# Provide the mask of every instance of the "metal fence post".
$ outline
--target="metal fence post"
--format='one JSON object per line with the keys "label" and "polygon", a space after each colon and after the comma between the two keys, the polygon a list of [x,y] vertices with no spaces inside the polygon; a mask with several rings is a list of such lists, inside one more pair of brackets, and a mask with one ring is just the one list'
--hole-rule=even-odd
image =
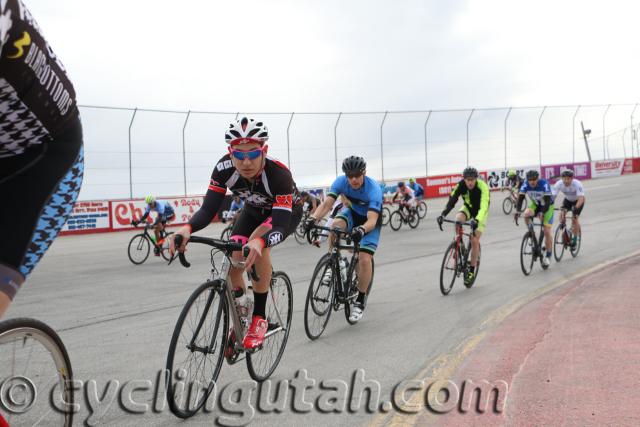
{"label": "metal fence post", "polygon": [[292,111],[290,118],[287,128],[286,135],[287,133],[287,154],[288,162],[287,164],[290,169],[292,169],[291,161],[290,156],[290,138],[289,133],[291,124],[295,113],[293,112]]}
{"label": "metal fence post", "polygon": [[380,139],[381,159],[381,163],[382,181],[384,181],[384,160],[383,139],[383,127],[387,117],[389,111],[385,111],[385,113],[381,122],[380,129]]}
{"label": "metal fence post", "polygon": [[133,198],[132,185],[132,152],[131,131],[132,127],[138,108],[137,110],[137,106],[134,110],[129,126],[128,131],[129,156],[129,172],[130,194],[130,198]]}
{"label": "metal fence post", "polygon": [[546,110],[547,106],[544,106],[539,117],[539,164],[540,169],[542,166],[542,158],[541,139],[541,125],[542,117],[544,113]]}
{"label": "metal fence post", "polygon": [[625,160],[627,156],[626,153],[626,146],[625,148],[624,138],[628,129],[625,126],[625,130],[624,128],[621,139],[622,141],[623,153]]}
{"label": "metal fence post", "polygon": [[428,177],[428,160],[427,139],[427,128],[432,112],[433,111],[429,111],[426,119],[424,124],[424,128],[425,148],[425,177]]}
{"label": "metal fence post", "polygon": [[334,126],[334,146],[335,166],[335,171],[336,179],[338,176],[338,161],[337,140],[337,129],[342,113],[341,111],[338,115],[336,122]]}
{"label": "metal fence post", "polygon": [[187,189],[186,166],[186,145],[185,132],[188,120],[189,120],[190,114],[190,109],[187,113],[183,126],[182,133],[182,140],[183,162],[183,168],[184,190],[184,195],[186,198],[187,194]]}
{"label": "metal fence post", "polygon": [[633,140],[634,142],[633,116],[635,112],[638,105],[638,103],[636,103],[633,110],[632,111],[630,118],[631,123],[630,127],[631,133],[630,137],[631,153],[631,157],[634,157],[634,149]]}
{"label": "metal fence post", "polygon": [[506,170],[508,166],[507,157],[507,125],[508,119],[512,110],[512,106],[511,108],[510,106],[505,117],[504,122],[504,169]]}
{"label": "metal fence post", "polygon": [[578,105],[575,112],[573,116],[572,138],[572,163],[575,163],[575,123],[576,117],[581,107],[582,106]]}
{"label": "metal fence post", "polygon": [[610,103],[605,110],[603,114],[603,120],[602,118],[603,124],[603,160],[606,159],[605,142],[606,130],[605,125],[605,121],[607,113],[608,112],[611,105]]}

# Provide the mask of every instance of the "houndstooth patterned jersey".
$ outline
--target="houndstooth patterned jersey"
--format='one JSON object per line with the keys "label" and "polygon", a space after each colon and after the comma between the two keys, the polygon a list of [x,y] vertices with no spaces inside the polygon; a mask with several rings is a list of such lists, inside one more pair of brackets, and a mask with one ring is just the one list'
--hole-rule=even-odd
{"label": "houndstooth patterned jersey", "polygon": [[21,1],[17,0],[0,0],[0,157],[7,157],[22,153],[27,148],[50,140],[65,129],[65,125],[78,116],[74,89],[66,74],[64,67],[43,37],[37,23]]}

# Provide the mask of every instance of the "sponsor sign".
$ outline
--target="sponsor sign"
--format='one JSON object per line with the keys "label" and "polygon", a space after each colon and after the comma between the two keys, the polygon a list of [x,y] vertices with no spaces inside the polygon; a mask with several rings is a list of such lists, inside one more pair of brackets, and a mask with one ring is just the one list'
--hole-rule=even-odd
{"label": "sponsor sign", "polygon": [[609,159],[611,160],[595,161],[591,162],[591,177],[595,179],[605,177],[621,176],[624,165],[624,159]]}
{"label": "sponsor sign", "polygon": [[81,201],[76,203],[66,223],[60,232],[63,234],[68,234],[107,231],[110,229],[109,216],[109,201]]}
{"label": "sponsor sign", "polygon": [[[425,179],[426,185],[422,184],[425,190],[425,198],[444,197],[449,196],[455,186],[462,178],[462,174],[452,174],[450,175],[441,175],[432,177],[428,177]],[[487,181],[487,172],[480,172],[480,176],[483,180]],[[420,182],[421,178],[416,180]]]}
{"label": "sponsor sign", "polygon": [[[121,201],[115,201],[111,202],[112,229],[115,230],[132,228],[131,223],[132,220],[139,220],[143,215],[147,205],[143,200],[125,200]],[[203,196],[193,196],[195,197],[169,198],[160,198],[157,200],[168,201],[173,208],[176,216],[175,220],[170,224],[175,225],[180,225],[188,222],[196,211],[202,206]],[[154,222],[156,213],[152,211],[147,219],[149,223]]]}

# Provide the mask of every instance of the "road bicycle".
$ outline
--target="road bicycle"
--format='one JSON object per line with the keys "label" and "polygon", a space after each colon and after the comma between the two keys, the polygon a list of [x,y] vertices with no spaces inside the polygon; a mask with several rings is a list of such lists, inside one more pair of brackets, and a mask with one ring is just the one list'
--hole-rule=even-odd
{"label": "road bicycle", "polygon": [[417,207],[417,212],[420,219],[424,219],[426,217],[427,211],[427,205],[425,201],[423,200],[418,200]]}
{"label": "road bicycle", "polygon": [[[523,237],[520,252],[520,258],[521,268],[524,275],[527,276],[531,273],[534,263],[539,259],[541,267],[545,270],[549,268],[549,265],[545,265],[543,260],[545,248],[544,241],[544,227],[540,215],[536,215],[527,226],[528,228]],[[539,235],[536,238],[535,227],[540,227]],[[515,218],[516,225],[520,225],[519,224],[517,215]],[[536,218],[538,222],[535,221]]]}
{"label": "road bicycle", "polygon": [[[352,242],[350,233],[341,229],[314,225],[306,235],[310,242],[318,238],[321,233],[335,233],[336,241],[329,253],[322,256],[315,267],[309,286],[305,302],[305,315],[304,322],[306,335],[311,341],[320,337],[326,328],[332,311],[337,311],[344,307],[345,318],[349,324],[357,323],[350,320],[351,306],[355,301],[358,295],[358,281],[357,266],[359,261],[360,247],[359,242]],[[365,304],[371,291],[375,266],[372,257],[372,277],[366,293]],[[343,250],[352,252],[351,261],[346,261],[341,254]],[[341,268],[341,262],[346,265]]]}
{"label": "road bicycle", "polygon": [[506,215],[510,215],[517,203],[517,198],[516,194],[512,188],[507,188],[503,187],[502,191],[508,191],[509,193],[505,198],[503,201],[502,206],[503,211]]}
{"label": "road bicycle", "polygon": [[[445,253],[442,263],[440,273],[440,290],[443,295],[448,295],[452,288],[456,279],[461,276],[465,279],[469,271],[470,263],[469,258],[471,253],[472,245],[470,237],[474,232],[468,233],[464,232],[463,226],[471,226],[470,222],[464,222],[453,220],[443,219],[443,222],[455,224],[455,232],[453,240],[449,245]],[[475,278],[468,284],[465,280],[464,284],[467,288],[471,288],[475,282],[479,273],[481,257],[481,248],[479,248],[475,271]],[[440,230],[443,231],[442,224],[438,223]]]}
{"label": "road bicycle", "polygon": [[[269,378],[275,370],[283,356],[290,330],[293,311],[291,279],[282,271],[273,271],[266,309],[266,318],[268,326],[263,345],[256,349],[244,349],[243,342],[251,321],[251,314],[243,318],[237,310],[229,274],[231,267],[244,268],[245,263],[232,260],[232,252],[243,250],[245,256],[249,253],[240,243],[196,236],[192,236],[188,242],[204,244],[216,248],[224,254],[220,267],[212,266],[210,278],[196,289],[188,299],[179,316],[171,340],[166,363],[167,377],[167,401],[173,414],[181,418],[191,417],[203,407],[214,388],[225,359],[230,366],[246,358],[247,370],[253,380],[261,382]],[[177,253],[182,266],[190,266],[183,253]],[[182,245],[182,235],[176,235],[175,247]],[[251,276],[254,281],[260,281],[253,265]]]}
{"label": "road bicycle", "polygon": [[407,224],[413,229],[417,228],[420,222],[420,217],[416,208],[410,208],[405,205],[400,205],[400,208],[391,214],[389,223],[391,228],[395,231],[397,231],[401,228],[403,224]]}
{"label": "road bicycle", "polygon": [[17,425],[72,426],[74,411],[74,393],[72,368],[66,348],[57,333],[43,322],[29,318],[14,318],[0,322],[0,390],[1,394],[0,415],[0,426],[4,418],[5,422],[12,426]]}
{"label": "road bicycle", "polygon": [[[564,220],[562,220],[562,215],[558,226],[556,229],[554,237],[554,259],[559,262],[562,259],[565,249],[569,249],[569,250],[573,258],[577,257],[581,244],[581,231],[576,236],[576,244],[572,245],[573,239],[573,234],[571,228],[566,226],[566,219],[567,221],[566,211],[560,208],[554,209],[556,210],[564,211]],[[574,219],[573,216],[568,217],[573,223]]]}
{"label": "road bicycle", "polygon": [[[163,228],[160,233],[161,239],[158,243],[155,240],[155,236],[148,232],[153,229],[153,225],[145,223],[143,231],[144,232],[134,235],[131,239],[128,246],[128,256],[131,262],[136,265],[139,265],[145,262],[150,254],[151,248],[153,245],[154,251],[158,251],[163,258],[167,261],[170,261],[169,248],[169,243],[167,237],[174,233],[172,232],[168,232]],[[137,228],[138,224],[131,222]]]}

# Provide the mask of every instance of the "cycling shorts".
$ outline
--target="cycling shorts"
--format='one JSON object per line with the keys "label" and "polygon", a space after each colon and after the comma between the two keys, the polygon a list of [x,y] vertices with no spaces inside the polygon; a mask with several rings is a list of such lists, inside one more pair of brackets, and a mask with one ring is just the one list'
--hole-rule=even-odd
{"label": "cycling shorts", "polygon": [[[244,208],[240,213],[231,231],[231,239],[238,241],[244,244],[248,242],[250,235],[261,225],[271,227],[272,217],[272,210],[260,208],[247,204],[246,203]],[[293,205],[290,222],[285,232],[284,239],[294,232],[301,220],[302,216],[302,206],[298,205]]]}

